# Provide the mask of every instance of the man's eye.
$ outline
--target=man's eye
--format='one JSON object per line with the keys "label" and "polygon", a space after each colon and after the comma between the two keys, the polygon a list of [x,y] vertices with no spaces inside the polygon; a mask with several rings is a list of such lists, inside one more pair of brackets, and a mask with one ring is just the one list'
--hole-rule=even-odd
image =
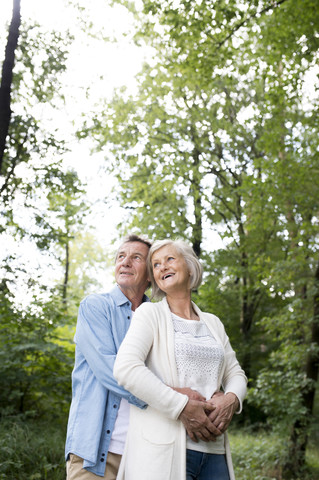
{"label": "man's eye", "polygon": [[154,263],[153,266],[153,268],[157,268],[159,265],[159,263]]}
{"label": "man's eye", "polygon": [[174,257],[168,257],[169,262],[170,260],[174,260]]}

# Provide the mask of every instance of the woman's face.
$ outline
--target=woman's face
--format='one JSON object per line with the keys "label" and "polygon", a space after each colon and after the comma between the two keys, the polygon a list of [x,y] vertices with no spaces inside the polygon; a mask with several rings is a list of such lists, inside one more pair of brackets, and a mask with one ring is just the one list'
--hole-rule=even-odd
{"label": "woman's face", "polygon": [[151,260],[152,268],[155,281],[160,289],[167,294],[170,294],[179,291],[190,291],[190,273],[183,255],[178,252],[173,245],[168,245],[161,248],[154,253]]}

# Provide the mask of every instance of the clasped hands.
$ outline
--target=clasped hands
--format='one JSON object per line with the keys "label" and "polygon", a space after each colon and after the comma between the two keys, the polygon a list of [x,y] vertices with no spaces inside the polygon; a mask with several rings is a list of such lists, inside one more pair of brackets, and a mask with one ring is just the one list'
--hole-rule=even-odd
{"label": "clasped hands", "polygon": [[215,441],[218,436],[225,432],[229,425],[234,413],[238,409],[239,403],[237,396],[230,392],[226,394],[222,392],[216,392],[208,401],[198,392],[189,388],[174,388],[174,390],[187,395],[189,399],[186,405],[180,415],[179,418],[183,423],[188,434],[191,439],[196,442],[199,440],[207,441]]}

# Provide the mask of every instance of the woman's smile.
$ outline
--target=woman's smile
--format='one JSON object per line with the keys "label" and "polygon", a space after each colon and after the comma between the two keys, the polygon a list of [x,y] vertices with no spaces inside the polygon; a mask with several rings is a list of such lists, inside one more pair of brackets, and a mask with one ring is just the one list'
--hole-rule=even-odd
{"label": "woman's smile", "polygon": [[189,289],[190,274],[183,255],[181,255],[172,245],[168,245],[161,248],[154,253],[152,260],[152,264],[154,279],[161,290],[167,293],[172,289],[185,290]]}

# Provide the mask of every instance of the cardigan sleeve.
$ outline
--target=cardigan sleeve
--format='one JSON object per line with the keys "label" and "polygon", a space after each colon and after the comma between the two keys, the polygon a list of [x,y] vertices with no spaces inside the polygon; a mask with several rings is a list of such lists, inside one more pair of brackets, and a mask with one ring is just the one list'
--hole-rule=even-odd
{"label": "cardigan sleeve", "polygon": [[225,354],[225,367],[223,376],[222,380],[222,384],[225,394],[230,392],[234,393],[237,397],[239,401],[240,405],[238,411],[235,413],[241,413],[243,401],[246,395],[247,389],[247,378],[244,371],[239,364],[234,351],[231,346],[230,342],[222,322],[220,322],[222,330],[222,337]]}
{"label": "cardigan sleeve", "polygon": [[188,397],[175,391],[167,385],[147,367],[146,362],[148,356],[152,348],[156,327],[157,329],[154,307],[152,304],[142,304],[136,311],[134,315],[128,331],[119,349],[114,366],[114,375],[120,385],[145,402],[150,406],[160,411],[169,418],[173,419],[177,419],[184,408],[188,401]]}
{"label": "cardigan sleeve", "polygon": [[246,395],[247,387],[247,378],[236,357],[236,355],[230,344],[229,338],[226,333],[224,326],[220,319],[215,315],[208,313],[203,313],[204,318],[214,334],[217,334],[223,346],[225,355],[224,362],[225,368],[224,366],[221,383],[225,394],[230,392],[235,394],[239,401],[239,410],[235,413],[241,413],[243,401]]}

